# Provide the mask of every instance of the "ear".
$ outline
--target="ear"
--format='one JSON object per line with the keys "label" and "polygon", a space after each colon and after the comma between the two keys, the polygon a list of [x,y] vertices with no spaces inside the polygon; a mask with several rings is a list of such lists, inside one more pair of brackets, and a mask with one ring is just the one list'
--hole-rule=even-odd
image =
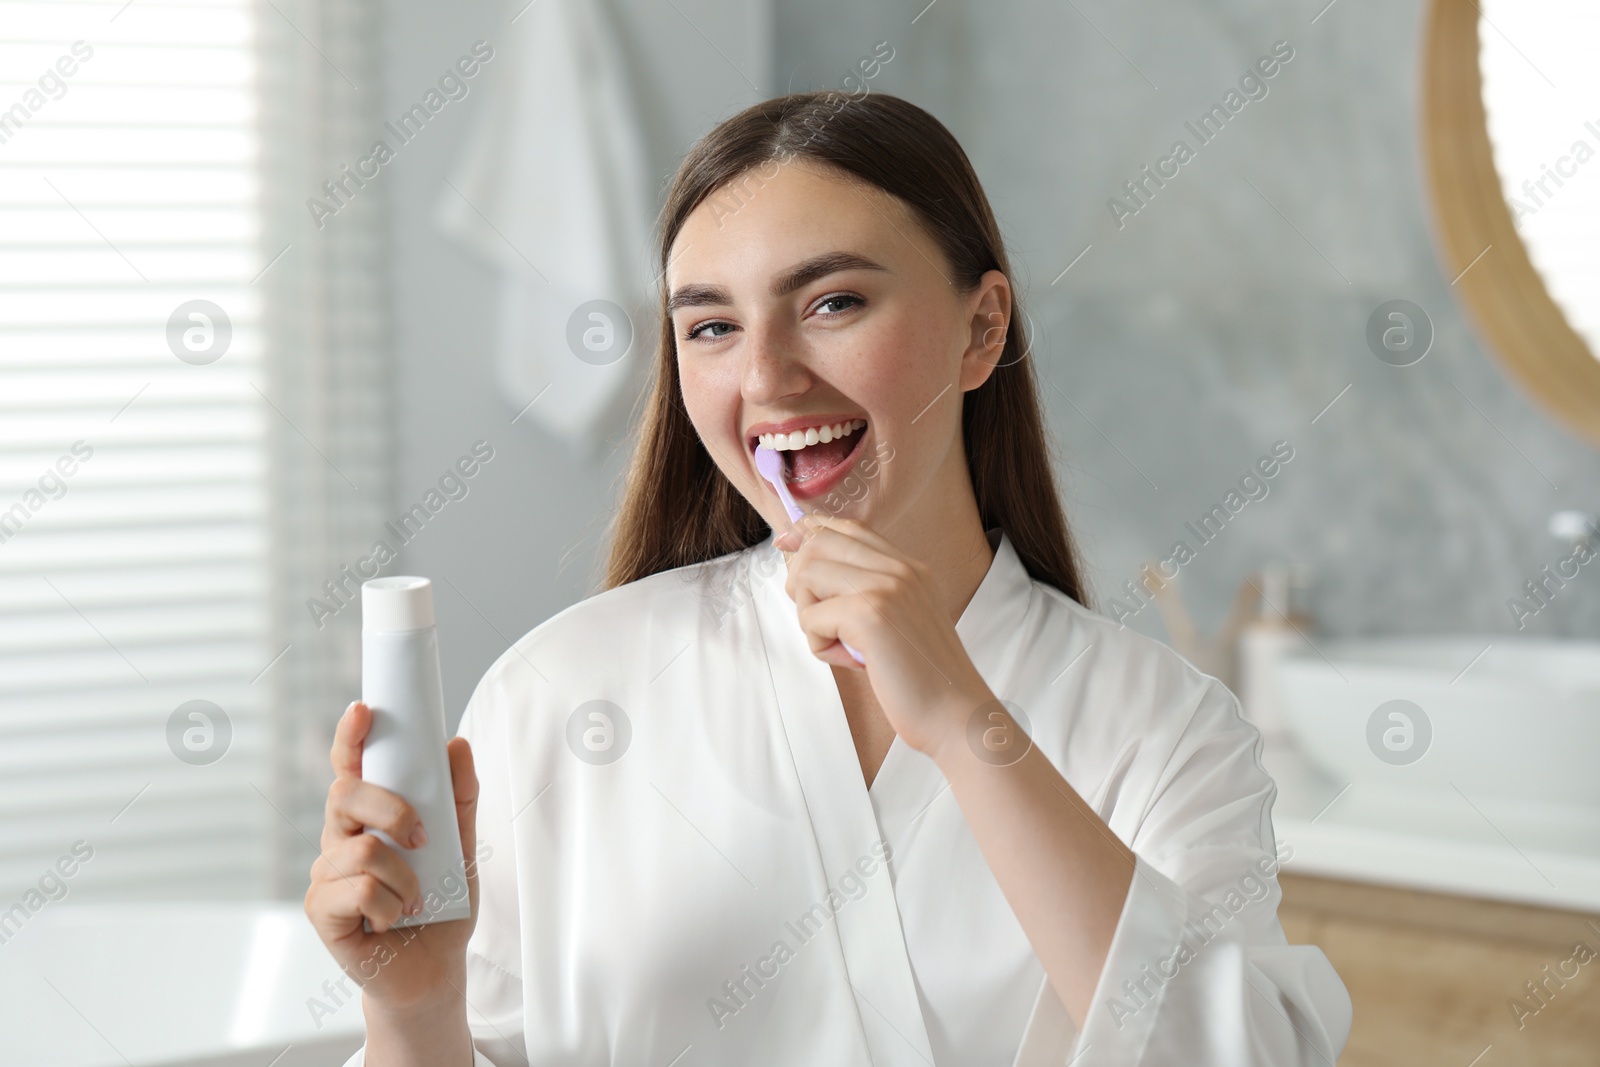
{"label": "ear", "polygon": [[1011,314],[1012,294],[1008,279],[997,269],[985,273],[968,299],[970,332],[968,345],[962,356],[959,383],[963,393],[983,385],[1003,357]]}

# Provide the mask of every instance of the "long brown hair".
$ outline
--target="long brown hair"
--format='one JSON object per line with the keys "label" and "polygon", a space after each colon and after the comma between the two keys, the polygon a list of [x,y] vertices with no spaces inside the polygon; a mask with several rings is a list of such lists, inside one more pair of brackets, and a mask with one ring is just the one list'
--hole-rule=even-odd
{"label": "long brown hair", "polygon": [[[692,147],[676,172],[659,220],[660,330],[653,380],[638,427],[621,503],[613,527],[604,587],[608,589],[655,573],[717,557],[763,541],[768,524],[718,469],[682,406],[673,327],[666,312],[668,252],[686,219],[708,196],[770,164],[800,158],[837,168],[906,202],[943,250],[958,290],[970,294],[988,269],[1012,277],[997,222],[968,158],[951,133],[931,114],[904,99],[880,92],[854,97],[834,92],[794,93],[758,103],[717,125]],[[964,450],[983,527],[1004,529],[1030,576],[1087,605],[1078,556],[1058,494],[1019,298],[1014,295],[1002,356],[984,385],[963,394]]]}

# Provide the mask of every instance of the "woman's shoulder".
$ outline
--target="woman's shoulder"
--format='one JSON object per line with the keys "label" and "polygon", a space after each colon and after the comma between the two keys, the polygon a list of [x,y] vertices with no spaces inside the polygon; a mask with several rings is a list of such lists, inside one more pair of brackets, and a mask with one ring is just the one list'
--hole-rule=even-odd
{"label": "woman's shoulder", "polygon": [[[1079,604],[1061,592],[1036,582],[1034,597],[1053,663],[1039,673],[1032,691],[1039,696],[1040,729],[1035,735],[1046,753],[1125,839],[1131,839],[1160,796],[1184,797],[1189,790],[1218,789],[1213,797],[1250,797],[1270,807],[1275,788],[1262,763],[1262,739],[1257,727],[1242,715],[1238,699],[1220,679],[1205,672],[1168,645]],[[1220,776],[1227,784],[1213,787],[1198,784]]]}
{"label": "woman's shoulder", "polygon": [[1218,726],[1241,721],[1237,699],[1222,680],[1202,670],[1167,643],[1137,631],[1082,604],[1050,585],[1034,580],[1034,598],[1040,626],[1052,644],[1060,643],[1063,671],[1062,683],[1078,675],[1073,687],[1100,700],[1115,700],[1121,707],[1120,720],[1135,729],[1180,730],[1191,725],[1202,712]]}

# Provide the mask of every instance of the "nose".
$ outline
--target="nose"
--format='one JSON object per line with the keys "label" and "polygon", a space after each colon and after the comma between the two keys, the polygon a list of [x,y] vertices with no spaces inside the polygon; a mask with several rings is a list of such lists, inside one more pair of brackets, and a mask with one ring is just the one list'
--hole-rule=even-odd
{"label": "nose", "polygon": [[779,325],[769,322],[753,321],[746,324],[746,337],[742,349],[745,362],[742,369],[741,392],[745,401],[755,408],[774,408],[786,399],[803,394],[812,385],[812,377],[791,335]]}

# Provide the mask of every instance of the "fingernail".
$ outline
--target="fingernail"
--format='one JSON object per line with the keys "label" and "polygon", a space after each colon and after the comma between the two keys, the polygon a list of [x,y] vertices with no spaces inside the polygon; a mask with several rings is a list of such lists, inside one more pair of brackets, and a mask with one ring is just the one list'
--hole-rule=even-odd
{"label": "fingernail", "polygon": [[414,829],[410,837],[410,843],[412,847],[420,847],[426,843],[427,839],[427,835],[423,825],[419,822]]}
{"label": "fingernail", "polygon": [[412,915],[416,915],[420,913],[422,909],[422,899],[420,893],[411,903],[407,910],[407,914]]}

